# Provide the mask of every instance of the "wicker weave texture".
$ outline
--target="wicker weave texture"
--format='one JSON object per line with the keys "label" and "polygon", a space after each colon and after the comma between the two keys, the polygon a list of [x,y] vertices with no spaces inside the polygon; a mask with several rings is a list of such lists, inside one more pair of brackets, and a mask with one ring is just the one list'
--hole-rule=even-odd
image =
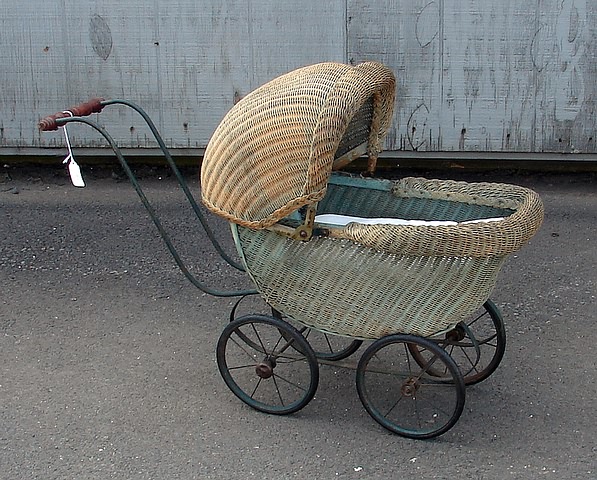
{"label": "wicker weave texture", "polygon": [[[442,226],[368,225],[353,223],[341,229],[334,229],[331,234],[337,238],[344,238],[381,251],[402,255],[475,257],[506,256],[518,250],[529,241],[542,224],[544,211],[542,202],[537,194],[529,189],[513,185],[490,183],[472,183],[443,180],[429,180],[413,178],[407,178],[395,183],[393,193],[395,197],[417,200],[420,205],[442,201],[450,203],[456,207],[463,208],[472,205],[512,211],[505,219],[497,222],[488,222]],[[455,220],[444,215],[440,218],[436,215],[422,214],[418,219],[433,220]]]}
{"label": "wicker weave texture", "polygon": [[261,294],[270,305],[286,315],[304,324],[325,332],[359,338],[380,338],[391,333],[402,333],[430,336],[451,328],[478,308],[489,297],[504,258],[425,257],[387,254],[344,240],[320,238],[305,243],[285,238],[269,231],[239,228],[239,238],[248,270]]}
{"label": "wicker weave texture", "polygon": [[538,229],[543,217],[543,205],[535,193],[523,187],[492,183],[474,183],[406,178],[392,183],[373,179],[358,179],[358,187],[336,182],[333,176],[325,198],[318,205],[318,213],[336,213],[375,217],[391,216],[408,219],[465,221],[500,216],[506,217],[498,222],[458,225],[446,227],[349,224],[331,231],[336,238],[321,237],[302,242],[282,237],[273,232],[237,228],[236,241],[249,273],[267,302],[278,310],[304,324],[326,332],[361,338],[379,338],[392,332],[430,336],[451,328],[476,310],[489,296],[495,285],[499,271],[508,254],[522,247]]}
{"label": "wicker weave texture", "polygon": [[[233,222],[252,228],[267,228],[302,206],[316,202],[324,196],[334,157],[343,138],[357,113],[372,111],[367,139],[369,155],[375,156],[381,150],[380,146],[390,125],[395,97],[395,78],[389,69],[377,62],[366,62],[355,67],[337,63],[322,63],[298,69],[275,79],[249,94],[230,110],[215,131],[206,150],[201,170],[202,200],[207,207],[217,214]],[[372,102],[373,109],[362,108],[368,101]]]}

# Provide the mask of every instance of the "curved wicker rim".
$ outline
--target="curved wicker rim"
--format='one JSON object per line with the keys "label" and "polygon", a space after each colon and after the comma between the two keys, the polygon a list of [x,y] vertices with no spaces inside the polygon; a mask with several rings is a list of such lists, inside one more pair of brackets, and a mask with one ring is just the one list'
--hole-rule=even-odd
{"label": "curved wicker rim", "polygon": [[500,221],[440,226],[380,225],[370,225],[351,223],[342,228],[330,229],[330,236],[349,240],[388,253],[401,255],[455,257],[501,257],[517,251],[533,237],[542,224],[544,213],[543,203],[537,193],[527,188],[508,184],[480,182],[466,182],[446,180],[432,180],[408,177],[395,182],[392,192],[397,197],[413,198],[418,197],[433,200],[446,200],[512,210],[512,213]]}

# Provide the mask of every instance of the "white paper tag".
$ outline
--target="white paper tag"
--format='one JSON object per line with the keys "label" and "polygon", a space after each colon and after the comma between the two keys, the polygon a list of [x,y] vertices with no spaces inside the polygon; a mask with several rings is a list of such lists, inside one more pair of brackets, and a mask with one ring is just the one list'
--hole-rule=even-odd
{"label": "white paper tag", "polygon": [[[63,130],[65,138],[66,145],[68,150],[68,155],[63,161],[64,164],[67,164],[70,177],[72,182],[74,186],[79,187],[85,187],[85,183],[82,176],[81,171],[79,166],[74,159],[70,141],[66,125],[64,125]],[[69,111],[62,112],[68,114],[72,117],[73,113]]]}
{"label": "white paper tag", "polygon": [[85,187],[85,183],[83,179],[79,165],[75,162],[73,158],[71,158],[68,164],[68,169],[70,176],[72,182],[74,186],[79,187]]}

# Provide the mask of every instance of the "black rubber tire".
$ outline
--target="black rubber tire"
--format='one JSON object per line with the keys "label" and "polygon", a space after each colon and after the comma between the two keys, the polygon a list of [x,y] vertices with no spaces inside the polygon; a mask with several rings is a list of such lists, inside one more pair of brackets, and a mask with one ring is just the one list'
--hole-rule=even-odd
{"label": "black rubber tire", "polygon": [[319,371],[316,357],[310,345],[296,329],[284,321],[264,315],[246,315],[228,323],[221,334],[216,348],[216,359],[220,373],[226,384],[237,397],[252,408],[266,413],[280,415],[291,414],[303,408],[312,400],[318,387]]}
{"label": "black rubber tire", "polygon": [[[367,412],[382,426],[393,433],[412,439],[427,439],[436,437],[445,433],[456,424],[463,410],[465,402],[465,387],[462,375],[457,365],[441,347],[425,338],[409,335],[391,335],[373,342],[362,355],[357,368],[356,384],[359,397]],[[432,353],[433,363],[421,367],[410,358],[409,344],[413,344]],[[451,375],[451,381],[438,380],[426,371],[439,361]]]}

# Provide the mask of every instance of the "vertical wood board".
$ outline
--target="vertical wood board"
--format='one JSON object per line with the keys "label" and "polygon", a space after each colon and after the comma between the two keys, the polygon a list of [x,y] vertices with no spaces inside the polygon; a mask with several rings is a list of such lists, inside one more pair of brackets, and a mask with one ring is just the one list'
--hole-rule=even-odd
{"label": "vertical wood board", "polygon": [[[10,2],[2,0],[4,13],[0,16],[0,83],[2,90],[0,97],[0,146],[30,146],[39,147],[63,145],[61,133],[39,134],[36,125],[39,118],[96,96],[132,100],[146,109],[159,128],[170,147],[200,148],[205,146],[218,123],[236,100],[271,78],[303,65],[329,60],[345,62],[345,6],[343,2],[324,2],[280,0],[273,4],[264,0],[192,0],[129,2],[78,0]],[[154,143],[133,113],[111,107],[98,117],[122,146],[129,147],[155,147]],[[104,141],[87,127],[69,125],[69,134],[74,145],[90,147],[105,145]]]}
{"label": "vertical wood board", "polygon": [[389,149],[432,151],[539,152],[595,152],[595,90],[597,5],[589,0],[542,0],[534,2],[471,0],[381,0],[374,3],[359,0],[350,0],[348,4],[348,56],[354,63],[377,57],[393,68],[399,79],[398,101],[394,126],[387,141]]}
{"label": "vertical wood board", "polygon": [[[158,125],[170,147],[204,148],[218,122],[235,101],[267,80],[299,66],[324,61],[349,61],[380,60],[392,68],[398,77],[398,97],[394,122],[386,144],[389,150],[508,152],[595,152],[595,100],[597,96],[597,3],[587,0],[538,0],[534,2],[474,0],[350,0],[325,2],[281,0],[273,3],[265,0],[188,0],[133,2],[71,0],[12,2],[3,0],[0,21],[0,147],[43,147],[64,145],[61,133],[39,134],[36,124],[40,117],[96,96],[126,98],[143,106]],[[124,147],[147,148],[156,146],[134,114],[114,107],[98,118]],[[72,126],[71,137],[77,146],[103,146],[106,142],[86,127]]]}

